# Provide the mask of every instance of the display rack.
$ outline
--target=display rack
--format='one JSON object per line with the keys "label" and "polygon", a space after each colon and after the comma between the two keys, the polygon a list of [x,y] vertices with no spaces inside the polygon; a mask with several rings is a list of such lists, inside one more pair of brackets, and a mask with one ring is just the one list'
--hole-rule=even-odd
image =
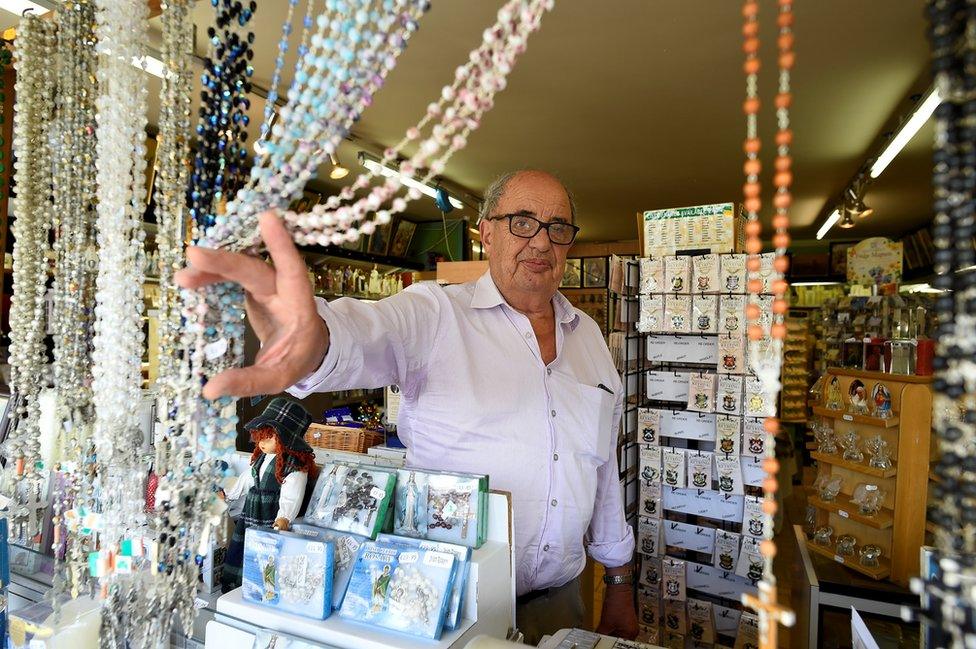
{"label": "display rack", "polygon": [[458,629],[444,634],[438,641],[417,638],[346,620],[335,613],[325,620],[317,620],[288,614],[242,600],[240,588],[218,598],[214,607],[205,607],[213,619],[206,624],[206,648],[221,649],[232,646],[251,646],[258,630],[267,629],[336,649],[445,649],[465,647],[478,634],[498,638],[508,637],[514,625],[515,571],[511,499],[508,493],[492,492],[489,497],[489,515],[488,542],[473,553],[466,590],[463,619]]}
{"label": "display rack", "polygon": [[[932,416],[931,378],[830,367],[824,377],[825,386],[835,379],[843,399],[842,410],[827,409],[827,388],[823,391],[819,404],[813,407],[813,413],[831,426],[838,438],[852,428],[859,433],[862,440],[879,435],[887,442],[892,453],[893,467],[884,469],[869,466],[867,452],[863,463],[843,459],[839,448],[837,455],[813,451],[810,456],[819,463],[819,473],[842,477],[841,492],[835,500],[825,502],[815,494],[807,502],[817,510],[817,527],[828,525],[833,528],[833,544],[839,535],[850,534],[856,538],[858,550],[866,543],[876,544],[883,550],[879,567],[864,567],[856,557],[839,557],[834,546],[822,546],[809,539],[805,542],[810,551],[829,557],[860,573],[876,579],[888,578],[904,586],[919,569],[919,549],[924,541]],[[849,413],[851,385],[855,381],[862,381],[869,396],[877,383],[887,388],[891,396],[891,418]],[[861,483],[876,484],[884,493],[883,508],[876,514],[864,517],[850,500],[855,488]]]}
{"label": "display rack", "polygon": [[785,320],[787,334],[784,344],[780,404],[781,422],[786,423],[806,423],[806,404],[812,352],[809,331],[809,317],[812,311],[804,309],[791,309]]}

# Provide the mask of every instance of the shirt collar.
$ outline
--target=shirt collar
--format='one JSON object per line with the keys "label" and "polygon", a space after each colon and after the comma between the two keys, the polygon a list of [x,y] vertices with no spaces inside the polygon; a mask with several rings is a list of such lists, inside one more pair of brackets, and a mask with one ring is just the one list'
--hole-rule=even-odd
{"label": "shirt collar", "polygon": [[[471,301],[471,307],[477,309],[488,309],[507,304],[491,277],[490,271],[486,271],[477,281]],[[580,316],[566,297],[557,291],[553,298],[553,302],[556,320],[562,324],[569,324],[573,331],[579,325]]]}

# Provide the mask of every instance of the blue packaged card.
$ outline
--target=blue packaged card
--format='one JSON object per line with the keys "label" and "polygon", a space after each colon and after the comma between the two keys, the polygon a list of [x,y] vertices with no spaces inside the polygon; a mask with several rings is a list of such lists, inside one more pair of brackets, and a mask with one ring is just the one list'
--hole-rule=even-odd
{"label": "blue packaged card", "polygon": [[397,474],[391,469],[385,469],[374,466],[340,463],[327,463],[323,467],[315,485],[305,516],[306,522],[317,526],[373,538],[382,530],[390,510]]}
{"label": "blue packaged card", "polygon": [[464,598],[470,566],[472,552],[471,548],[454,544],[383,534],[377,536],[377,542],[404,547],[417,547],[427,550],[452,553],[455,557],[455,575],[444,625],[445,630],[455,630],[460,623],[463,611]]}
{"label": "blue packaged card", "polygon": [[317,540],[333,542],[334,548],[334,566],[332,588],[332,604],[334,611],[340,607],[361,546],[370,540],[366,537],[320,528],[311,525],[296,523],[291,526],[292,532]]}
{"label": "blue packaged card", "polygon": [[263,528],[248,528],[245,533],[242,590],[243,599],[286,612],[318,619],[325,619],[331,614],[334,559],[334,548],[331,542],[311,539],[302,535]]}
{"label": "blue packaged card", "polygon": [[369,542],[361,548],[339,615],[344,618],[429,639],[439,639],[443,628],[455,572],[455,555],[448,553]]}
{"label": "blue packaged card", "polygon": [[485,505],[488,488],[487,476],[406,469],[398,469],[394,506],[394,535],[415,537],[478,548],[484,543],[487,530]]}

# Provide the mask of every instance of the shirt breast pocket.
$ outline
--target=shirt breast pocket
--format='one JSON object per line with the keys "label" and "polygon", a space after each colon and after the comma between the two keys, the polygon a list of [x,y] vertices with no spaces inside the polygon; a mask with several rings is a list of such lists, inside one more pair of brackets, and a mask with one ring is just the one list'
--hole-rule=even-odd
{"label": "shirt breast pocket", "polygon": [[601,388],[580,383],[579,388],[581,400],[580,430],[579,431],[582,455],[589,457],[598,466],[606,462],[609,458],[612,434],[611,427],[613,419],[616,398],[613,394]]}

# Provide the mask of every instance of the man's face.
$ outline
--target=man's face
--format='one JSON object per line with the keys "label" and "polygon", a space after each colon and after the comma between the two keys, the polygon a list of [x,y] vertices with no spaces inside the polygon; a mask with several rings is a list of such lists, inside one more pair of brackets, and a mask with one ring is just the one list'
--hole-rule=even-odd
{"label": "man's face", "polygon": [[[553,244],[543,227],[530,239],[514,236],[509,229],[509,219],[485,220],[479,226],[483,245],[488,255],[492,276],[502,294],[514,291],[537,294],[548,299],[557,291],[562,279],[569,245]],[[527,172],[516,175],[508,182],[492,216],[519,214],[532,217],[544,223],[559,221],[571,224],[571,210],[566,190],[555,178],[541,172]]]}

